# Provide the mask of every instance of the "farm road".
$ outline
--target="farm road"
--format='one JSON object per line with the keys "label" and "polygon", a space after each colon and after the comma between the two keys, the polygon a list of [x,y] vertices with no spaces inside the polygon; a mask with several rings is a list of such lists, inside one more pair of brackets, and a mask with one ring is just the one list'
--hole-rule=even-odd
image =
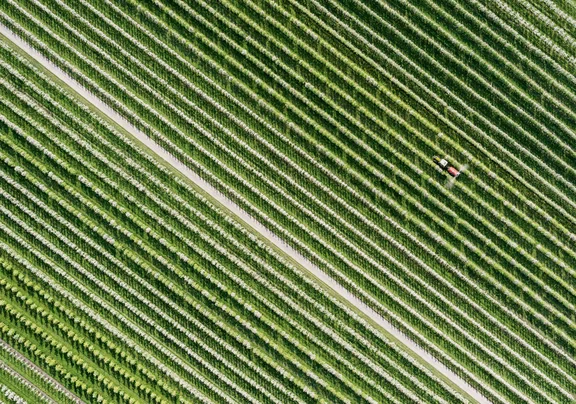
{"label": "farm road", "polygon": [[173,156],[153,141],[145,134],[133,126],[120,115],[87,90],[41,54],[13,33],[6,27],[0,24],[0,32],[58,78],[65,83],[112,120],[145,145],[158,156],[181,173],[265,238],[315,276],[336,293],[349,304],[353,306],[385,330],[438,372],[450,380],[479,403],[490,403],[487,399],[471,386],[440,362],[407,337],[381,316],[361,301],[324,272],[243,210]]}

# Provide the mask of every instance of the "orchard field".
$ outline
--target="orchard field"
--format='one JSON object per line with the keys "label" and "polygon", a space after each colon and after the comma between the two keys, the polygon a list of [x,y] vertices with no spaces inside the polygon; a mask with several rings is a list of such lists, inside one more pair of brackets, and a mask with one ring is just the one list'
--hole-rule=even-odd
{"label": "orchard field", "polygon": [[[576,396],[576,5],[562,0],[307,0],[224,0],[216,2],[173,0],[5,0],[0,6],[0,24],[65,73],[325,273],[492,403],[573,403]],[[477,400],[377,325],[145,147],[5,37],[0,37],[0,348],[1,399],[58,402],[194,402],[457,403]],[[462,173],[454,180],[434,164],[432,156],[446,157]]]}

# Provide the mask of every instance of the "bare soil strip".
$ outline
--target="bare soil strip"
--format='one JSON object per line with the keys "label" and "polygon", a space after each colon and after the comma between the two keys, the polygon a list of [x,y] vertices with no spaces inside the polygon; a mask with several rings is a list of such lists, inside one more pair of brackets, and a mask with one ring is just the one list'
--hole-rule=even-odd
{"label": "bare soil strip", "polygon": [[[39,367],[19,352],[11,347],[8,343],[1,339],[0,340],[0,349],[4,350],[8,352],[34,370],[34,372],[41,376],[43,379],[47,380],[52,384],[58,387],[58,389],[62,392],[73,402],[80,404],[84,402],[56,380],[46,373]],[[38,393],[41,393],[43,397],[47,401],[57,403],[43,392],[39,390]],[[22,378],[26,379],[25,377]]]}

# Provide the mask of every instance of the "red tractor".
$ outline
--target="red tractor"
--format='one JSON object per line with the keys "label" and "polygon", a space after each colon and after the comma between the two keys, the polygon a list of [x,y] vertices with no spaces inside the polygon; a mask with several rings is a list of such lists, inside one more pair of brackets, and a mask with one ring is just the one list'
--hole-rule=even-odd
{"label": "red tractor", "polygon": [[459,176],[461,174],[460,173],[457,169],[450,165],[450,163],[445,159],[441,159],[437,156],[433,156],[433,161],[443,170],[448,172],[451,176],[455,178]]}

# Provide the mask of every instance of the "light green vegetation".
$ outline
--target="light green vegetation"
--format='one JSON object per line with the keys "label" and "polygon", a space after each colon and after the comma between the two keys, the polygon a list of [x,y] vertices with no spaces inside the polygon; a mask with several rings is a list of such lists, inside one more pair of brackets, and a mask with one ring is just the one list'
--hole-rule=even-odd
{"label": "light green vegetation", "polygon": [[[374,401],[379,402],[468,401],[444,380],[422,364],[380,330],[312,281],[309,276],[139,147],[124,132],[106,122],[4,41],[0,44],[2,80],[0,198],[1,257],[1,338],[82,400],[116,402],[247,402]],[[51,396],[54,387],[37,382],[29,368],[29,380]],[[59,402],[66,401],[60,396],[52,396]],[[7,360],[18,361],[6,352]]]}
{"label": "light green vegetation", "polygon": [[[7,0],[0,10],[0,21],[327,273],[494,402],[570,403],[576,394],[576,100],[574,9],[566,2],[544,1],[314,0],[187,2],[181,1]],[[192,256],[197,238],[187,238],[188,227],[176,220],[166,222],[177,230],[141,231],[165,216],[152,216],[158,194],[180,208],[179,198],[193,198],[194,193],[165,174],[155,174],[173,193],[158,188],[133,200],[99,174],[118,177],[112,167],[78,151],[78,157],[60,156],[64,168],[30,168],[62,179],[62,192],[82,192],[73,207],[87,220],[129,221],[111,237],[121,245],[105,250],[117,260],[124,248],[141,250],[153,276],[156,264],[181,272],[179,251]],[[372,393],[378,403],[396,389],[367,375],[365,381],[353,372],[361,361],[332,366],[349,378],[346,384],[327,369],[336,359],[325,353],[326,366],[317,368],[287,342],[278,346],[279,364],[302,374],[308,365],[328,381],[312,388],[328,400],[363,400]],[[48,164],[48,157],[36,162],[25,144],[28,134],[47,148],[51,137],[35,127],[50,124],[39,117],[37,126],[17,121],[18,130],[5,130],[6,144],[17,152],[10,166]],[[434,170],[432,155],[448,156],[455,165],[468,167],[451,188],[445,187],[446,177]],[[259,246],[236,251],[277,268]],[[253,377],[243,366],[239,375],[230,370],[230,381],[242,386]],[[452,403],[449,391],[429,380],[422,384]],[[287,389],[306,401],[312,397],[296,381]],[[14,120],[16,107],[26,111],[27,100],[22,106],[6,104],[4,115]],[[91,208],[94,198],[120,207]],[[13,94],[21,83],[7,79],[6,91]],[[76,107],[67,118],[77,131],[81,124],[70,121],[81,114]],[[234,262],[217,255],[214,259],[226,269]],[[127,207],[143,210],[124,219]],[[254,266],[256,273],[269,281],[271,276]],[[96,246],[108,241],[99,232]],[[176,387],[167,385],[164,394],[170,396]],[[417,393],[415,401],[434,401]],[[24,233],[15,221],[14,236]],[[304,343],[297,333],[286,337]],[[133,245],[137,235],[147,242]],[[353,321],[344,315],[341,327]],[[196,281],[200,291],[208,281]],[[258,293],[271,293],[264,284]],[[234,400],[243,395],[231,389]]]}

